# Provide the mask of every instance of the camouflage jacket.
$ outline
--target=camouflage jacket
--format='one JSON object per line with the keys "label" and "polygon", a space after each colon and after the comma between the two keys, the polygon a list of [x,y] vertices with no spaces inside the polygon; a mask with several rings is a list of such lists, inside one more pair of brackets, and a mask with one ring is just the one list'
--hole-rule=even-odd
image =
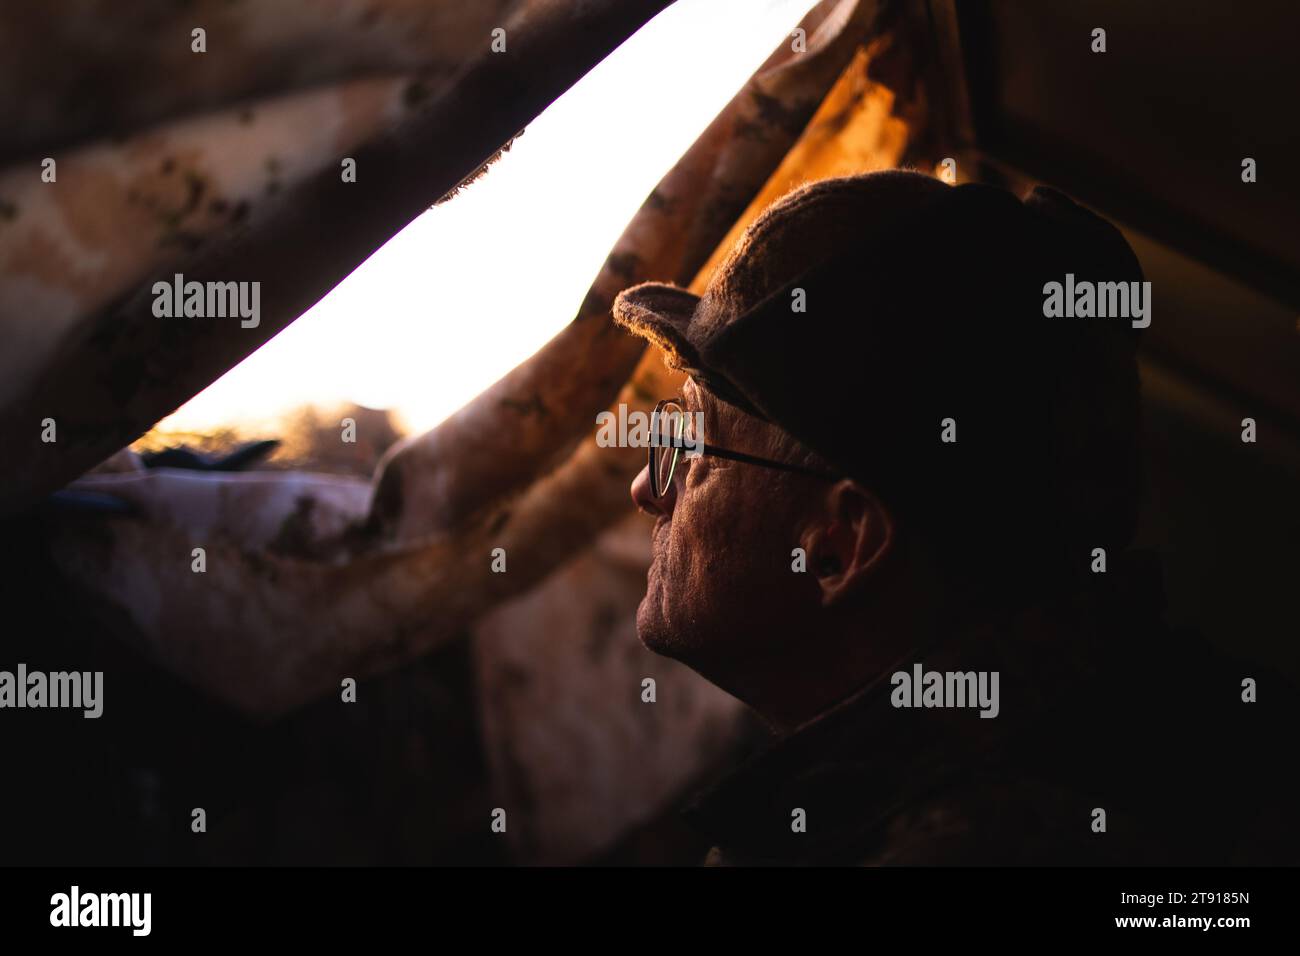
{"label": "camouflage jacket", "polygon": [[[997,718],[983,719],[975,709],[898,707],[890,673],[789,736],[700,797],[686,810],[686,820],[716,844],[705,863],[719,865],[919,864],[974,865],[1300,863],[1300,841],[1292,810],[1297,804],[1294,689],[1274,674],[1232,660],[1197,638],[1171,632],[1160,623],[1158,593],[1143,587],[1101,610],[1089,603],[982,629],[898,665],[903,670],[922,662],[927,670],[999,671],[1001,700]],[[1258,701],[1246,702],[1245,678],[1257,682]]]}

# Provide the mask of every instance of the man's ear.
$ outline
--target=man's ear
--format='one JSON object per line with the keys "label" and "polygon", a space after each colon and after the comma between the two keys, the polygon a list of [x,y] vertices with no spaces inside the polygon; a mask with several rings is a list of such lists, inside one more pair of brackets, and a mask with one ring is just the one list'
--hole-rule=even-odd
{"label": "man's ear", "polygon": [[801,544],[808,557],[808,569],[814,574],[822,593],[822,606],[833,606],[861,588],[875,573],[883,559],[893,548],[894,522],[889,512],[877,498],[862,486],[850,480],[840,480],[828,491],[823,511],[812,519],[801,536]]}

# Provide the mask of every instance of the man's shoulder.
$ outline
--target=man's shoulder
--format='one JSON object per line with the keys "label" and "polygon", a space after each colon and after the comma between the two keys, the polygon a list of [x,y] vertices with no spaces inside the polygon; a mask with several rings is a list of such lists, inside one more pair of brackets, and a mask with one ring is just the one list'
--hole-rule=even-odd
{"label": "man's shoulder", "polygon": [[[785,839],[790,851],[779,855],[756,854],[754,844],[736,843],[715,845],[702,863],[709,866],[768,864],[785,865],[946,866],[1093,865],[1152,862],[1162,859],[1161,846],[1147,839],[1144,831],[1128,829],[1117,835],[1096,829],[1096,796],[1058,783],[996,768],[963,775],[960,780],[923,797],[902,801],[877,818],[860,815],[836,823],[833,839],[809,835],[801,845],[797,837]],[[825,821],[811,820],[809,825],[822,825]]]}
{"label": "man's shoulder", "polygon": [[1291,683],[1267,670],[1238,660],[1195,633],[1170,630],[1148,613],[1121,618],[1095,642],[1043,639],[998,642],[999,658],[986,662],[980,647],[973,668],[992,667],[1001,673],[1001,711],[993,721],[960,709],[897,709],[886,680],[801,729],[704,796],[688,816],[719,848],[715,863],[1017,865],[1272,863],[1300,859],[1300,771],[1289,757],[1297,730],[1297,696]]}
{"label": "man's shoulder", "polygon": [[1105,817],[1097,817],[1097,797],[1085,791],[1025,774],[989,772],[973,774],[956,787],[899,809],[889,819],[875,847],[855,861],[866,866],[908,865],[989,866],[1097,865],[1150,862],[1160,859],[1160,848],[1139,833],[1126,832],[1119,835],[1100,829]]}

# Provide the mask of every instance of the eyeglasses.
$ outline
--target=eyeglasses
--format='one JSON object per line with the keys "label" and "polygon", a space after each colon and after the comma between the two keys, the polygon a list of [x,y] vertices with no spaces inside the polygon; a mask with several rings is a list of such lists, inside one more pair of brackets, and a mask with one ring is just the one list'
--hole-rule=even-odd
{"label": "eyeglasses", "polygon": [[671,484],[684,449],[691,453],[688,457],[711,456],[783,471],[804,474],[833,481],[839,477],[818,469],[762,458],[704,443],[685,436],[685,427],[689,417],[680,398],[660,400],[652,411],[649,456],[649,474],[652,493],[656,497],[664,496]]}

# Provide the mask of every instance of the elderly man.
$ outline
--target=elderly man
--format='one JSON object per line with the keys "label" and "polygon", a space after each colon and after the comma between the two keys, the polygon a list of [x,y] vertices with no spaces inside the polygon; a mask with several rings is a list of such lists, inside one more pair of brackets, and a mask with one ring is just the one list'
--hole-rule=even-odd
{"label": "elderly man", "polygon": [[990,185],[949,186],[921,174],[898,171],[816,182],[790,193],[752,224],[700,297],[668,284],[645,283],[620,294],[613,309],[618,323],[662,348],[670,365],[689,373],[682,394],[660,403],[649,465],[631,486],[636,505],[654,517],[653,559],[636,626],[646,647],[684,662],[755,709],[779,736],[772,749],[706,794],[687,813],[715,844],[712,861],[739,863],[906,863],[1207,862],[1256,858],[1268,843],[1239,801],[1229,810],[1223,775],[1206,771],[1204,744],[1250,730],[1261,714],[1241,699],[1239,668],[1206,665],[1211,651],[1173,638],[1161,624],[1159,575],[1128,546],[1137,517],[1139,430],[1135,336],[1153,314],[1148,294],[1144,321],[1043,307],[1051,284],[1141,283],[1141,268],[1119,231],[1059,193],[1039,187],[1024,201]]}

